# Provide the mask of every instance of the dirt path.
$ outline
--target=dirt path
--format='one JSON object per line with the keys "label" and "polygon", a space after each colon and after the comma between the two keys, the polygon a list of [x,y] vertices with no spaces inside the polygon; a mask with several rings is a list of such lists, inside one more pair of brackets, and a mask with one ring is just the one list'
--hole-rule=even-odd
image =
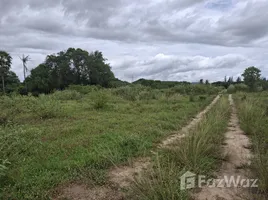
{"label": "dirt path", "polygon": [[[116,200],[124,199],[124,195],[120,189],[125,188],[129,186],[133,180],[135,176],[139,175],[142,171],[147,169],[151,163],[149,157],[143,157],[145,158],[140,158],[133,160],[133,162],[128,165],[116,166],[110,169],[108,175],[110,184],[107,186],[90,188],[85,185],[81,184],[70,184],[56,189],[58,194],[54,199],[55,200],[65,199],[76,200],[103,200],[107,199]],[[162,142],[158,147],[161,148],[165,148],[167,147],[181,138],[185,137],[188,132],[193,128],[200,122],[202,118],[213,106],[219,100],[220,96],[218,95],[211,103],[211,104],[198,114],[189,124],[184,127],[177,133],[169,137]]]}
{"label": "dirt path", "polygon": [[[233,102],[232,95],[229,95],[229,100],[231,108],[231,117],[228,126],[228,132],[225,133],[225,142],[223,148],[224,155],[226,156],[226,161],[224,161],[219,172],[216,175],[217,179],[221,179],[225,176],[229,178],[234,175],[235,179],[240,176],[240,180],[244,178],[245,179],[249,178],[247,176],[248,172],[245,167],[250,164],[251,153],[249,149],[250,144],[249,139],[244,133],[241,129],[239,125],[239,121],[237,115],[237,111]],[[248,193],[248,189],[240,186],[236,187],[232,184],[231,187],[226,187],[224,183],[219,185],[224,187],[214,187],[210,188],[208,187],[202,188],[201,192],[194,195],[195,200],[243,200],[248,199],[249,195]],[[218,181],[216,185],[220,183]]]}

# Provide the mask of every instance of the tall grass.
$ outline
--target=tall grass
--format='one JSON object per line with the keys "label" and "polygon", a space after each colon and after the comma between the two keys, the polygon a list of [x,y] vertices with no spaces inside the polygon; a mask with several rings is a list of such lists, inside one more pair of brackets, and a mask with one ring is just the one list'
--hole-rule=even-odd
{"label": "tall grass", "polygon": [[154,166],[139,177],[137,179],[133,186],[129,196],[133,199],[149,200],[180,199],[189,199],[189,194],[180,190],[180,176],[187,171],[190,171],[194,173],[211,176],[213,171],[218,167],[222,160],[221,149],[221,144],[223,140],[229,117],[230,112],[227,98],[223,97],[210,112],[206,114],[204,118],[198,126],[192,130],[188,134],[185,138],[175,144],[169,149],[160,151],[154,162]]}
{"label": "tall grass", "polygon": [[239,117],[241,126],[245,133],[251,138],[254,155],[254,159],[253,157],[251,168],[252,166],[254,174],[259,180],[259,189],[261,193],[266,193],[268,196],[268,111],[268,107],[267,103],[268,95],[267,93],[251,94],[246,94],[240,93],[235,99],[237,104]]}

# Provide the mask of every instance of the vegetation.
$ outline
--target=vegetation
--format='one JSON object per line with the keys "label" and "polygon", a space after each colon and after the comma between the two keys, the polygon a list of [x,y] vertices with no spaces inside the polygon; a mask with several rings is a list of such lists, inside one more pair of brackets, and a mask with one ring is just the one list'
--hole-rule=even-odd
{"label": "vegetation", "polygon": [[0,51],[0,73],[2,85],[2,92],[5,94],[6,91],[5,80],[10,70],[12,62],[12,58],[8,53],[4,51]]}
{"label": "vegetation", "polygon": [[223,140],[229,117],[229,106],[227,98],[223,98],[204,118],[199,125],[190,132],[188,136],[180,141],[176,144],[174,144],[174,148],[166,150],[159,151],[154,161],[154,165],[152,169],[146,172],[137,179],[128,198],[132,200],[134,195],[135,199],[144,200],[184,199],[186,200],[190,198],[186,190],[180,190],[179,186],[180,184],[180,176],[184,174],[187,170],[197,174],[212,176],[211,172],[217,169],[221,162],[222,157],[221,152],[221,144]]}
{"label": "vegetation", "polygon": [[254,157],[251,165],[254,178],[258,177],[259,181],[259,189],[261,194],[268,195],[268,134],[268,110],[267,103],[268,95],[267,91],[262,93],[258,93],[252,94],[241,93],[237,94],[236,99],[236,103],[238,107],[238,112],[242,129],[246,132],[246,133],[251,139],[252,145],[252,149],[254,153]]}
{"label": "vegetation", "polygon": [[66,90],[47,95],[39,95],[39,97],[14,95],[0,97],[0,107],[1,113],[0,118],[5,120],[0,126],[0,199],[48,199],[51,194],[51,189],[62,183],[77,180],[92,184],[104,184],[107,179],[107,170],[115,164],[123,163],[134,157],[149,154],[150,150],[162,139],[174,131],[179,129],[192,117],[209,103],[214,96],[206,95],[206,99],[201,99],[196,96],[195,101],[190,102],[188,96],[166,90],[155,90],[142,86],[137,86],[129,88],[104,89],[96,86],[71,86]]}

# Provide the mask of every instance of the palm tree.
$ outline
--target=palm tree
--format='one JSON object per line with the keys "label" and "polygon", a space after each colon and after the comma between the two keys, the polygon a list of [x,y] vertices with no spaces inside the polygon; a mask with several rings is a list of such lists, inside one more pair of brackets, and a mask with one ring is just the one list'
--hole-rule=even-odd
{"label": "palm tree", "polygon": [[27,85],[25,79],[26,81],[26,74],[28,70],[27,65],[26,67],[27,62],[31,60],[29,56],[28,54],[28,56],[24,56],[24,53],[22,57],[19,58],[22,60],[23,64],[23,69],[24,75],[25,87],[27,91]]}
{"label": "palm tree", "polygon": [[12,58],[8,53],[4,51],[0,51],[0,74],[2,81],[2,86],[4,95],[5,93],[5,77],[9,70],[10,70],[12,62]]}

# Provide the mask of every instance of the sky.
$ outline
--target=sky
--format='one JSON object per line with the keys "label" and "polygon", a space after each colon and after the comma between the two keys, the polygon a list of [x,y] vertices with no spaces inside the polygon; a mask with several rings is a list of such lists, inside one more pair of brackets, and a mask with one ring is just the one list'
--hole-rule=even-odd
{"label": "sky", "polygon": [[202,79],[212,81],[223,80],[225,76],[231,76],[235,78],[241,75],[246,67],[255,66],[262,70],[262,77],[268,77],[268,0],[7,0],[6,0],[0,0],[0,49],[9,52],[13,58],[12,70],[23,80],[23,69],[19,56],[29,55],[31,59],[27,68],[32,69],[45,60],[46,56],[72,47],[85,49],[90,52],[97,50],[101,51],[108,60],[116,77],[126,81],[134,81],[140,78],[160,80],[181,81],[198,81]]}

